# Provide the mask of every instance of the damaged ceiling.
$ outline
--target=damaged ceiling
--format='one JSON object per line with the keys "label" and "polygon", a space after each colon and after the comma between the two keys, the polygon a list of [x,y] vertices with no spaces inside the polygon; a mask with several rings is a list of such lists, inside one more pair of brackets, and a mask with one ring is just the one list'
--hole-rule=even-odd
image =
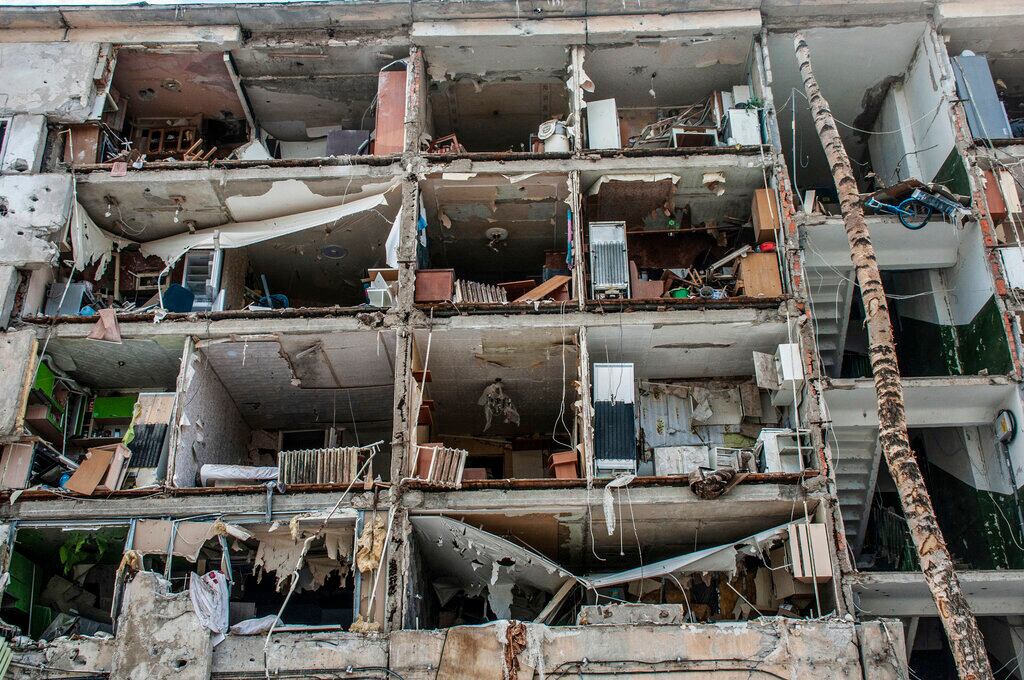
{"label": "damaged ceiling", "polygon": [[[229,222],[264,220],[350,203],[378,193],[389,186],[389,179],[369,176],[295,180],[238,179],[234,180],[194,179],[159,182],[83,182],[78,185],[78,200],[97,224],[117,235],[144,243],[186,232],[191,220],[198,230],[221,226]],[[256,274],[267,273],[272,291],[286,294],[293,306],[335,304],[358,304],[364,301],[361,281],[366,269],[385,266],[385,243],[400,206],[400,192],[391,190],[382,206],[341,218],[334,223],[305,230],[246,247],[250,269]],[[114,224],[120,217],[126,226]]]}
{"label": "damaged ceiling", "polygon": [[409,47],[407,39],[389,35],[364,36],[341,44],[293,43],[257,47],[250,46],[233,50],[232,55],[258,123],[275,138],[285,141],[306,141],[323,136],[324,131],[316,128],[373,129],[375,117],[370,107],[377,93],[378,74],[381,68],[396,60],[408,57]]}
{"label": "damaged ceiling", "polygon": [[249,342],[238,341],[209,344],[201,350],[227,390],[231,394],[247,424],[254,429],[287,429],[335,424],[351,429],[353,419],[360,433],[391,431],[394,388],[393,379],[394,336],[389,333],[353,332],[321,335],[284,335],[277,341],[265,336]]}
{"label": "damaged ceiling", "polygon": [[753,376],[754,368],[752,351],[774,354],[779,344],[787,342],[786,321],[781,317],[775,321],[746,321],[668,325],[662,324],[645,324],[622,326],[588,327],[588,350],[591,360],[597,362],[634,362],[636,378],[652,379]]}
{"label": "damaged ceiling", "polygon": [[124,97],[128,98],[128,117],[173,117],[200,114],[209,119],[244,118],[244,113],[221,52],[167,52],[128,50],[119,50],[112,85]]}
{"label": "damaged ceiling", "polygon": [[[578,351],[574,344],[576,335],[574,329],[507,328],[498,330],[434,331],[428,368],[433,378],[427,387],[427,398],[434,400],[436,407],[434,415],[438,435],[476,435],[493,436],[523,434],[550,435],[555,426],[563,396],[563,347],[564,359],[566,422],[571,425],[571,407],[577,396],[571,381],[576,380]],[[505,395],[511,399],[520,416],[520,425],[507,424],[497,417],[485,433],[484,407],[477,404],[484,390],[500,377]],[[427,332],[417,331],[416,344],[422,354],[426,346]]]}
{"label": "damaged ceiling", "polygon": [[[924,22],[842,28],[809,28],[803,33],[809,45],[815,73],[836,120],[864,129],[870,129],[892,78],[900,78],[909,67],[920,39],[927,27]],[[833,188],[831,175],[806,101],[794,51],[793,33],[770,33],[768,43],[773,79],[772,89],[780,121],[779,127],[791,174],[795,170],[797,186],[802,190],[817,187]],[[838,128],[852,162],[863,161],[866,149],[862,136],[842,125]],[[789,122],[794,102],[796,106],[796,159],[792,159],[793,139]]]}
{"label": "damaged ceiling", "polygon": [[[644,215],[660,207],[669,194],[675,207],[690,206],[691,219],[694,225],[713,220],[719,223],[728,217],[744,221],[750,219],[751,199],[755,190],[765,186],[764,161],[760,156],[737,156],[716,157],[713,163],[700,166],[681,165],[659,175],[651,175],[640,172],[624,172],[609,176],[596,171],[584,171],[581,176],[581,184],[585,193],[592,193],[596,185],[601,220],[627,219],[635,215]],[[722,196],[704,186],[705,176],[712,172],[722,174],[725,178]],[[658,189],[648,191],[655,183]],[[669,186],[670,180],[677,180]]]}
{"label": "damaged ceiling", "polygon": [[[566,246],[568,185],[566,175],[535,174],[531,176],[478,175],[463,181],[434,176],[421,182],[423,205],[426,211],[432,267],[454,268],[458,278],[474,281],[497,282],[541,277],[545,250],[565,251]],[[485,232],[494,226],[508,230],[508,238],[491,249]]]}
{"label": "damaged ceiling", "polygon": [[51,338],[45,349],[57,368],[65,372],[85,387],[104,389],[140,388],[161,391],[173,391],[177,382],[184,345],[184,337],[159,335],[145,339],[124,339],[120,344],[81,338]]}
{"label": "damaged ceiling", "polygon": [[587,49],[584,69],[595,86],[594,92],[585,94],[586,101],[593,101],[614,98],[619,109],[637,107],[675,107],[699,102],[716,90],[731,90],[732,86],[749,84],[749,64],[755,31],[747,31],[734,34],[692,39],[658,39],[654,45],[646,41],[637,44]]}

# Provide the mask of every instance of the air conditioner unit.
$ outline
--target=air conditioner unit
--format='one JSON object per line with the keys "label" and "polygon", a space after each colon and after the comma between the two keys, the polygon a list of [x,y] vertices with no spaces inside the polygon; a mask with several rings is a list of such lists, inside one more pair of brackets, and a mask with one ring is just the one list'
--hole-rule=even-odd
{"label": "air conditioner unit", "polygon": [[194,294],[193,311],[221,311],[223,307],[223,296],[220,287],[221,272],[223,267],[223,250],[190,250],[185,256],[182,285]]}
{"label": "air conditioner unit", "polygon": [[634,365],[630,363],[594,363],[592,372],[593,380],[595,462],[597,473],[636,472],[636,433],[634,387]]}
{"label": "air conditioner unit", "polygon": [[629,298],[629,267],[627,253],[625,222],[593,222],[589,224],[590,268],[592,295],[594,299],[617,298]]}

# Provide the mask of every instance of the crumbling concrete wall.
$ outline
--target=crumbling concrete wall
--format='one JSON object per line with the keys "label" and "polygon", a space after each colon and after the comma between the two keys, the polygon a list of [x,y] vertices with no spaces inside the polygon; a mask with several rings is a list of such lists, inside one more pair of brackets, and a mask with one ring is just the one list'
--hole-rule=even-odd
{"label": "crumbling concrete wall", "polygon": [[34,371],[35,366],[34,355],[36,344],[34,331],[28,329],[15,332],[0,333],[0,437],[10,436],[18,433],[23,415],[22,410],[26,395],[25,386],[30,371]]}
{"label": "crumbling concrete wall", "polygon": [[[552,628],[538,625],[500,622],[486,626],[458,627],[443,631],[402,631],[391,634],[391,668],[408,680],[431,678],[443,680],[495,680],[552,676],[573,677],[581,670],[587,675],[616,674],[626,677],[656,670],[661,678],[682,680],[707,673],[720,680],[741,680],[756,675],[790,678],[821,677],[849,680],[897,680],[907,675],[901,624],[875,622],[858,625],[846,620],[808,621],[769,617],[742,623],[663,625],[595,625]],[[509,636],[510,626],[522,626],[525,635]]]}
{"label": "crumbling concrete wall", "polygon": [[[77,636],[58,638],[49,643],[36,643],[30,646],[21,648],[15,647],[13,658],[19,665],[12,665],[4,676],[5,680],[39,680],[45,678],[98,676],[110,672],[115,642],[112,638]],[[39,668],[49,669],[44,671]]]}
{"label": "crumbling concrete wall", "polygon": [[197,484],[196,476],[202,464],[249,464],[247,453],[251,430],[245,422],[237,406],[209,362],[202,353],[197,351],[193,354],[186,371],[183,399],[184,407],[180,421],[180,433],[174,459],[173,482],[176,487],[191,487]]}
{"label": "crumbling concrete wall", "polygon": [[[276,633],[272,636],[266,664],[272,674],[290,671],[308,671],[312,676],[315,671],[343,670],[349,667],[388,667],[388,638],[381,635],[365,635],[343,632],[326,632],[322,633]],[[251,636],[230,635],[214,649],[212,672],[217,673],[256,673],[264,671],[264,652],[265,634]]]}
{"label": "crumbling concrete wall", "polygon": [[5,78],[0,83],[0,115],[10,115],[18,113],[43,114],[55,122],[78,123],[85,121],[91,113],[96,92],[93,77],[100,58],[101,44],[96,42],[48,42],[44,43],[14,43],[0,44],[0,60],[6,73],[18,76]]}
{"label": "crumbling concrete wall", "polygon": [[111,663],[111,677],[127,680],[208,680],[211,671],[213,648],[209,630],[202,626],[194,611],[187,591],[175,594],[168,593],[167,583],[156,573],[143,571],[137,574],[125,589],[125,603],[119,622]]}
{"label": "crumbling concrete wall", "polygon": [[72,201],[72,180],[69,174],[43,174],[39,175],[0,175],[0,264],[32,269],[55,264],[58,253],[56,242],[67,223]]}

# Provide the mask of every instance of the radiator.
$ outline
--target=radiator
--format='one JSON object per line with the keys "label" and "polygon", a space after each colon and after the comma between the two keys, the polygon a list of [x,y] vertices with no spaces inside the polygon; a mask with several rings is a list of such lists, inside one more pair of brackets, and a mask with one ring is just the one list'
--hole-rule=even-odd
{"label": "radiator", "polygon": [[360,449],[353,447],[335,447],[329,448],[282,451],[278,453],[278,482],[285,484],[313,484],[348,483],[354,480],[358,472]]}
{"label": "radiator", "polygon": [[625,222],[596,222],[589,225],[590,243],[590,257],[592,289],[594,298],[615,297],[629,297],[629,268],[626,247]]}

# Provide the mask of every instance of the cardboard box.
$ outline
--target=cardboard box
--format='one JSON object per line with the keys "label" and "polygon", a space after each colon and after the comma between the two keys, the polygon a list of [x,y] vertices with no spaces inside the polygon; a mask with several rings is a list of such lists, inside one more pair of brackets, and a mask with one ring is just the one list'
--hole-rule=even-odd
{"label": "cardboard box", "polygon": [[776,600],[781,600],[791,597],[810,600],[814,593],[814,585],[796,581],[789,567],[787,567],[788,561],[787,549],[783,546],[769,552],[773,586]]}
{"label": "cardboard box", "polygon": [[794,579],[798,582],[808,584],[829,582],[833,576],[825,524],[819,523],[790,525],[788,549]]}
{"label": "cardboard box", "polygon": [[775,231],[780,222],[780,211],[774,190],[765,187],[755,190],[752,202],[751,215],[756,243],[770,242],[775,243]]}

